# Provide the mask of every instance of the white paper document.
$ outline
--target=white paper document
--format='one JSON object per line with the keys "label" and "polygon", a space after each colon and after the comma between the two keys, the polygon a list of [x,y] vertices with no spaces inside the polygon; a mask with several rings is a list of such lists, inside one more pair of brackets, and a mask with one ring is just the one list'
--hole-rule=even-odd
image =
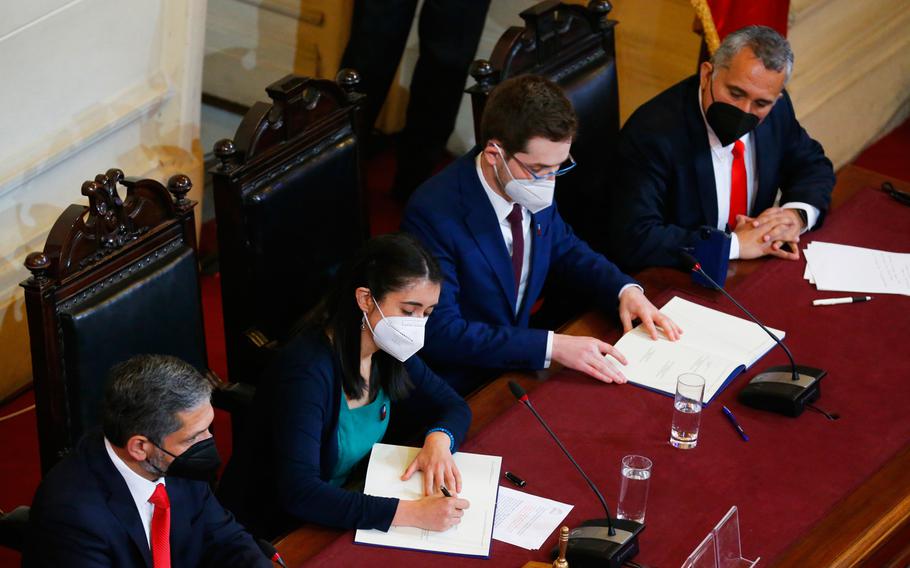
{"label": "white paper document", "polygon": [[493,538],[529,550],[538,550],[571,511],[574,506],[504,487],[500,487],[494,523]]}
{"label": "white paper document", "polygon": [[804,251],[807,264],[803,277],[822,291],[833,291],[867,293],[888,293],[910,295],[910,253],[900,253],[860,247],[815,241],[809,244]]}
{"label": "white paper document", "polygon": [[[464,511],[461,523],[443,532],[438,532],[410,527],[393,527],[387,532],[360,529],[356,531],[355,542],[360,543],[474,556],[489,557],[502,457],[459,452],[453,457],[462,477],[462,491],[458,496],[470,501],[470,507]],[[377,496],[416,500],[423,496],[423,484],[422,473],[416,474],[407,481],[401,481],[400,477],[419,452],[417,448],[377,443],[373,446],[366,477],[364,493]]]}
{"label": "white paper document", "polygon": [[[671,342],[661,334],[655,342],[640,325],[625,335],[614,345],[628,359],[628,365],[624,366],[611,356],[605,356],[633,383],[671,395],[675,394],[677,376],[689,372],[701,375],[705,380],[704,402],[709,402],[732,376],[751,366],[774,346],[775,342],[754,322],[705,307],[674,296],[660,311],[669,317],[685,331],[677,342]],[[767,328],[780,339],[785,338],[785,331]]]}

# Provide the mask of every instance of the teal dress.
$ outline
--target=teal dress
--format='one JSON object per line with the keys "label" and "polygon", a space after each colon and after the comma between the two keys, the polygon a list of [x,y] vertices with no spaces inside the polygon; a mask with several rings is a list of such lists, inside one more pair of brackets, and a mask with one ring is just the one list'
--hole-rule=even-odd
{"label": "teal dress", "polygon": [[345,483],[353,467],[369,454],[373,445],[382,440],[388,426],[390,414],[390,400],[384,390],[380,389],[374,401],[361,407],[353,409],[349,408],[343,392],[341,397],[337,431],[338,453],[338,458],[331,475],[330,483],[336,486],[340,486]]}

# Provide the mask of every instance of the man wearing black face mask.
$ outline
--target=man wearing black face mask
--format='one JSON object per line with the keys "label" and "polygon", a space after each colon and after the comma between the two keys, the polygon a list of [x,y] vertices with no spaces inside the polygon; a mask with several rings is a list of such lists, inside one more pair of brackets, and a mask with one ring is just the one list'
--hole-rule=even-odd
{"label": "man wearing black face mask", "polygon": [[676,266],[679,262],[679,249],[694,246],[702,227],[731,230],[730,258],[755,258],[767,255],[797,260],[799,235],[821,225],[829,205],[835,179],[831,162],[826,158],[822,147],[801,128],[784,87],[792,71],[793,54],[787,41],[774,30],[761,26],[749,26],[727,35],[710,62],[703,63],[699,73],[666,90],[634,112],[622,129],[615,165],[617,184],[611,189],[610,234],[614,257],[629,269],[655,265]]}
{"label": "man wearing black face mask", "polygon": [[203,566],[268,567],[272,565],[253,539],[215,499],[206,481],[212,480],[220,463],[209,428],[213,419],[210,383],[191,366],[173,357],[142,354],[112,368],[102,400],[102,432],[88,433],[75,452],[52,469],[37,491],[30,514],[29,543],[23,561],[23,566],[98,566],[145,566],[149,568],[170,568]]}

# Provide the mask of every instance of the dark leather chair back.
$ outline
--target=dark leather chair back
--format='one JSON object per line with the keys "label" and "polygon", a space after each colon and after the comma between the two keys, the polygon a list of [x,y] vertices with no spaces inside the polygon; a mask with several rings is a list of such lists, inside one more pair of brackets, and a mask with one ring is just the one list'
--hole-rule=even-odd
{"label": "dark leather chair back", "polygon": [[213,178],[226,344],[229,376],[236,381],[255,381],[270,357],[270,347],[286,338],[295,321],[316,304],[327,288],[338,264],[358,249],[369,234],[361,178],[359,154],[359,110],[364,98],[353,92],[360,78],[352,70],[341,70],[336,82],[289,75],[266,88],[272,103],[257,102],[245,116],[233,140],[220,140],[213,149],[221,163],[211,170]]}
{"label": "dark leather chair back", "polygon": [[606,0],[591,0],[587,7],[548,0],[527,9],[519,14],[525,23],[525,27],[511,27],[502,35],[493,50],[490,61],[478,60],[472,65],[471,74],[478,83],[466,91],[471,94],[476,138],[480,140],[480,121],[488,95],[501,80],[523,74],[535,74],[545,76],[560,85],[573,104],[579,119],[579,128],[570,152],[578,164],[574,171],[557,179],[556,198],[560,213],[583,239],[600,251],[604,241],[603,233],[605,194],[609,187],[610,175],[607,166],[611,153],[616,146],[619,129],[619,106],[614,33],[615,21],[607,19],[612,6]]}
{"label": "dark leather chair back", "polygon": [[[99,424],[99,404],[108,369],[116,363],[140,353],[169,354],[185,359],[205,374],[207,367],[197,266],[193,207],[196,203],[185,199],[192,183],[185,175],[172,176],[167,187],[152,179],[125,179],[121,170],[112,169],[83,184],[81,192],[89,198],[89,206],[70,205],[57,220],[49,234],[43,251],[29,254],[25,264],[33,275],[23,283],[30,337],[42,469],[44,473],[72,449],[86,430]],[[127,189],[125,199],[119,198],[118,183]]]}

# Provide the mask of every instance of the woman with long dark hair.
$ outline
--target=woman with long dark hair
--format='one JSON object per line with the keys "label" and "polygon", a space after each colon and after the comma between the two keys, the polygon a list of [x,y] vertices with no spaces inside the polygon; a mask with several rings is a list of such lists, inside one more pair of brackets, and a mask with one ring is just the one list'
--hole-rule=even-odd
{"label": "woman with long dark hair", "polygon": [[[393,525],[411,526],[442,531],[459,522],[468,501],[439,494],[441,485],[456,493],[461,491],[461,478],[452,456],[467,431],[471,413],[464,400],[413,354],[422,347],[424,324],[438,301],[442,276],[434,258],[416,241],[405,234],[378,236],[367,243],[357,257],[341,269],[335,286],[308,317],[302,331],[286,346],[260,382],[251,422],[225,473],[218,497],[258,536],[272,537],[305,521],[343,528],[389,529]],[[402,409],[398,402],[407,399],[409,409],[416,408],[430,418],[422,448],[401,478],[405,480],[421,470],[425,497],[415,501],[372,496],[342,488],[353,468],[367,456],[373,444],[383,439],[392,414]]]}

